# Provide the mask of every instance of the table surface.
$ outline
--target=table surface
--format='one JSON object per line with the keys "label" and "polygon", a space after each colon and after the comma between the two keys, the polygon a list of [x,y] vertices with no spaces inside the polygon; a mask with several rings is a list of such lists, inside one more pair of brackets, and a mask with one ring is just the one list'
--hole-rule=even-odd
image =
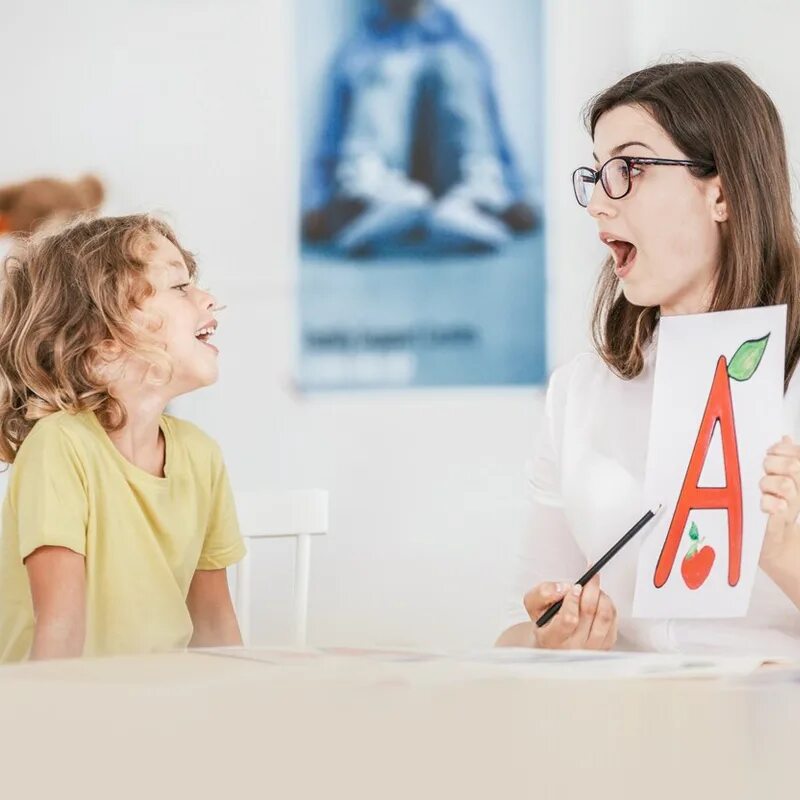
{"label": "table surface", "polygon": [[776,798],[794,795],[795,762],[800,752],[800,670],[778,669],[722,679],[611,679],[534,677],[518,666],[443,659],[374,657],[368,652],[340,652],[336,655],[251,649],[25,664],[0,668],[0,796],[26,798],[310,797],[357,798],[553,798],[565,795],[592,798]]}

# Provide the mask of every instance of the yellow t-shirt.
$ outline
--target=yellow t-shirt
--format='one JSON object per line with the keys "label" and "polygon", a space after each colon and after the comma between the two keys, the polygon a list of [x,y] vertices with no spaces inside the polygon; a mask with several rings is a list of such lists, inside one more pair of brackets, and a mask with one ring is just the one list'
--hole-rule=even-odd
{"label": "yellow t-shirt", "polygon": [[214,441],[192,424],[164,414],[161,421],[166,453],[163,479],[134,466],[117,450],[92,411],[74,415],[59,411],[37,422],[19,449],[11,474],[2,513],[2,535],[0,539],[0,662],[25,660],[32,644],[34,623],[29,583],[23,559],[43,545],[63,546],[85,556],[87,603],[85,655],[151,652],[186,647],[194,630],[185,600],[195,571],[224,568],[242,559],[245,549],[239,532],[234,503],[221,452]]}

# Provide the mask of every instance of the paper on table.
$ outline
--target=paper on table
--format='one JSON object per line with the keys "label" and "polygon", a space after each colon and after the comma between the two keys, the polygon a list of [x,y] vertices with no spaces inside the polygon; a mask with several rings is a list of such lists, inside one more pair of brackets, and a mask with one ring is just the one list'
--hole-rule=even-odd
{"label": "paper on table", "polygon": [[749,675],[759,669],[765,659],[758,656],[724,656],[615,651],[608,652],[579,650],[554,651],[517,648],[498,648],[492,651],[470,654],[460,657],[464,663],[479,661],[502,666],[507,674],[525,677],[592,680],[599,679],[672,678],[725,677]]}
{"label": "paper on table", "polygon": [[269,674],[298,677],[304,680],[346,682],[369,684],[437,685],[500,679],[596,680],[664,678],[715,678],[750,675],[764,662],[760,657],[722,657],[614,651],[561,651],[524,648],[499,648],[469,652],[442,653],[402,652],[365,648],[304,651],[291,651],[266,648],[229,648],[199,652],[260,663],[269,669]]}
{"label": "paper on table", "polygon": [[733,617],[746,615],[767,520],[760,508],[759,482],[766,450],[780,438],[782,423],[786,306],[776,306],[660,319],[645,485],[647,503],[665,506],[642,542],[637,569],[634,617],[670,618]]}

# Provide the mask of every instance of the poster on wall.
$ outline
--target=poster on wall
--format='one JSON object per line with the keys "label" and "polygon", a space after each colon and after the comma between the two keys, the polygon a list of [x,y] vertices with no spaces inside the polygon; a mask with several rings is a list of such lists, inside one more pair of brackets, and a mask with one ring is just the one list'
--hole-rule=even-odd
{"label": "poster on wall", "polygon": [[296,0],[295,15],[301,178],[297,382],[301,390],[524,384],[538,384],[546,379],[545,313],[546,301],[543,187],[544,75],[542,2],[528,0]]}

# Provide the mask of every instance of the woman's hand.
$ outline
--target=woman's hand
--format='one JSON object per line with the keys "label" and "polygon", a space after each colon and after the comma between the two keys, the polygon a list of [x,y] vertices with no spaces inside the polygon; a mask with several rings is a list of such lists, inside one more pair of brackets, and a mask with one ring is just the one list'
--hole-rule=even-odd
{"label": "woman's hand", "polygon": [[768,450],[764,463],[765,474],[759,483],[762,494],[761,508],[769,517],[761,557],[763,561],[769,562],[780,558],[789,542],[798,537],[797,518],[800,511],[800,446],[794,444],[790,437],[784,436],[782,440]]}
{"label": "woman's hand", "polygon": [[768,450],[764,463],[765,475],[760,482],[762,510],[769,515],[759,565],[800,609],[800,527],[796,521],[800,512],[800,446],[796,445],[789,436],[784,436],[782,440]]}
{"label": "woman's hand", "polygon": [[[612,601],[599,587],[599,577],[597,576],[583,588],[578,585],[547,583],[540,584],[525,595],[524,602],[525,608],[533,623],[536,646],[547,649],[575,649],[610,650],[617,640],[617,611]],[[556,616],[542,628],[536,628],[535,622],[547,608],[562,598],[564,602]]]}

